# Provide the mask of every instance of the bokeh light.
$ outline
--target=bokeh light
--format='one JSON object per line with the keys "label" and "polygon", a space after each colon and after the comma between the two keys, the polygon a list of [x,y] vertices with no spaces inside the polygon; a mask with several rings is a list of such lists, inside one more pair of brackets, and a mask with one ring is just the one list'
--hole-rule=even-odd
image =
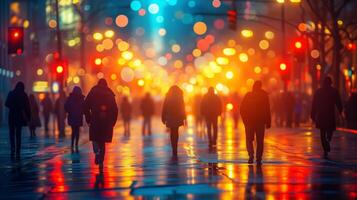
{"label": "bokeh light", "polygon": [[240,53],[239,56],[239,60],[242,62],[248,62],[248,58],[249,59],[247,54],[245,53]]}
{"label": "bokeh light", "polygon": [[127,26],[129,21],[127,16],[125,15],[118,15],[116,18],[115,22],[117,26],[122,28]]}
{"label": "bokeh light", "polygon": [[196,22],[193,27],[194,32],[198,35],[202,35],[206,33],[207,29],[207,27],[205,23],[200,21],[201,22]]}
{"label": "bokeh light", "polygon": [[130,5],[130,7],[133,11],[137,11],[141,9],[142,6],[140,1],[138,0],[133,0]]}
{"label": "bokeh light", "polygon": [[158,4],[154,3],[153,3],[149,5],[148,10],[151,14],[157,14],[159,12],[159,8],[160,9]]}

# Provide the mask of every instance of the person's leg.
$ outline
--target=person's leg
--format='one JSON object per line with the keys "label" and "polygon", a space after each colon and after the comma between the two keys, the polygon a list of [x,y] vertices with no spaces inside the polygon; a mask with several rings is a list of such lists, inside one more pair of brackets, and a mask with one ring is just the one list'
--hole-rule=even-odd
{"label": "person's leg", "polygon": [[102,173],[103,173],[103,166],[105,154],[105,142],[101,142],[97,143],[99,144],[99,172]]}
{"label": "person's leg", "polygon": [[333,130],[328,130],[326,133],[326,139],[328,146],[327,145],[328,149],[327,149],[329,153],[331,150],[330,143],[332,139],[333,135]]}
{"label": "person's leg", "polygon": [[75,133],[75,127],[73,126],[71,126],[72,133],[71,136],[71,148],[72,154],[74,151],[74,147]]}
{"label": "person's leg", "polygon": [[14,157],[15,153],[15,127],[13,125],[9,125],[9,133],[10,145],[11,157]]}
{"label": "person's leg", "polygon": [[326,132],[328,132],[324,129],[320,129],[320,131],[321,143],[324,151],[324,155],[326,158],[328,151],[328,142],[326,136]]}
{"label": "person's leg", "polygon": [[142,130],[142,134],[145,135],[146,133],[146,128],[147,124],[146,126],[147,122],[147,117],[144,117],[143,119]]}
{"label": "person's leg", "polygon": [[92,142],[93,150],[93,151],[95,155],[95,164],[98,165],[99,163],[99,146],[98,142],[94,141]]}
{"label": "person's leg", "polygon": [[213,143],[212,133],[211,126],[211,121],[207,119],[206,120],[207,133],[208,137],[209,145],[210,147]]}
{"label": "person's leg", "polygon": [[246,139],[246,147],[249,157],[249,161],[247,162],[252,163],[254,159],[254,151],[253,147],[254,137],[254,129],[250,127],[245,127]]}
{"label": "person's leg", "polygon": [[264,136],[265,130],[264,126],[260,126],[262,127],[256,127],[255,134],[256,132],[257,148],[256,155],[256,159],[258,164],[262,164],[261,163],[264,147]]}
{"label": "person's leg", "polygon": [[148,117],[147,121],[148,120],[147,124],[148,122],[148,134],[151,135],[152,134],[151,125],[151,117]]}
{"label": "person's leg", "polygon": [[170,135],[172,150],[172,154],[175,158],[177,156],[177,152],[178,140],[178,127],[174,127],[170,129],[170,133],[171,131]]}
{"label": "person's leg", "polygon": [[18,157],[19,159],[21,152],[21,134],[22,128],[21,126],[17,126],[15,129],[16,135],[15,133],[16,137],[16,157]]}
{"label": "person's leg", "polygon": [[215,145],[217,144],[218,130],[218,119],[216,118],[212,121],[213,135],[213,144]]}
{"label": "person's leg", "polygon": [[80,128],[81,127],[77,126],[75,128],[75,146],[77,153],[79,149],[78,150],[79,136]]}

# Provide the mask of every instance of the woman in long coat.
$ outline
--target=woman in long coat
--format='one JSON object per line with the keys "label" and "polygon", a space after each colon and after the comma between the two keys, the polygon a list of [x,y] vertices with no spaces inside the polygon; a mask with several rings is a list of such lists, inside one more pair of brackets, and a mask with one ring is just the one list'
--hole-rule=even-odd
{"label": "woman in long coat", "polygon": [[177,86],[175,85],[171,87],[166,95],[163,106],[162,113],[162,122],[169,128],[170,132],[170,136],[172,149],[172,153],[173,157],[177,157],[178,135],[178,131],[180,126],[184,125],[186,119],[185,108],[184,104],[183,93],[181,89]]}
{"label": "woman in long coat", "polygon": [[124,96],[120,106],[121,115],[123,120],[124,128],[124,135],[130,136],[130,126],[131,116],[132,108],[131,104],[128,99],[128,97]]}
{"label": "woman in long coat", "polygon": [[72,131],[71,150],[73,154],[74,150],[74,143],[75,145],[75,151],[77,152],[79,151],[78,146],[79,139],[80,127],[83,126],[83,117],[84,113],[83,110],[84,100],[84,96],[80,87],[76,86],[75,85],[72,92],[67,99],[64,106],[65,110],[68,114],[68,123],[71,127]]}
{"label": "woman in long coat", "polygon": [[41,127],[41,123],[39,115],[39,106],[36,100],[34,95],[32,94],[30,94],[29,97],[29,101],[31,112],[31,118],[29,124],[30,133],[31,137],[36,136],[36,129],[37,127]]}
{"label": "woman in long coat", "polygon": [[97,85],[92,88],[86,98],[84,102],[84,111],[86,120],[89,125],[90,140],[93,144],[93,148],[95,155],[95,164],[99,165],[99,170],[101,174],[103,171],[103,164],[105,153],[105,143],[109,143],[112,141],[113,133],[113,128],[117,120],[118,110],[117,105],[115,100],[115,96],[111,89],[107,85],[106,79],[100,79]]}

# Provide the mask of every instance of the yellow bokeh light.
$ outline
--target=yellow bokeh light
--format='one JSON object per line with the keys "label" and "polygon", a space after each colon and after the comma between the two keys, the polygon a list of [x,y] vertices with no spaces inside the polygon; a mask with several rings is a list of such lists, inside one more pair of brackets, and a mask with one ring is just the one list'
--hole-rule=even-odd
{"label": "yellow bokeh light", "polygon": [[173,46],[172,44],[171,50],[175,53],[176,53],[180,52],[181,48],[180,45],[176,44],[174,44]]}
{"label": "yellow bokeh light", "polygon": [[44,72],[43,69],[39,68],[39,70],[38,68],[36,72],[38,76],[42,76]]}
{"label": "yellow bokeh light", "polygon": [[124,58],[126,60],[131,60],[133,57],[134,56],[132,52],[130,51],[125,51],[121,54],[122,58]]}
{"label": "yellow bokeh light", "polygon": [[233,110],[234,107],[232,103],[228,103],[226,106],[226,110],[229,111]]}
{"label": "yellow bokeh light", "polygon": [[120,66],[121,64],[121,66],[126,64],[126,60],[123,58],[119,58],[117,62]]}
{"label": "yellow bokeh light", "polygon": [[112,79],[110,80],[114,80],[113,81],[117,79],[117,76],[114,72],[113,74],[111,74],[110,78]]}
{"label": "yellow bokeh light", "polygon": [[99,41],[103,39],[103,35],[101,33],[97,32],[93,34],[93,38],[94,40],[98,40]]}
{"label": "yellow bokeh light", "polygon": [[198,57],[201,56],[201,50],[197,49],[194,49],[192,53],[194,57]]}
{"label": "yellow bokeh light", "polygon": [[240,53],[239,56],[239,60],[242,62],[248,62],[248,58],[249,59],[247,54],[245,53]]}
{"label": "yellow bokeh light", "polygon": [[110,38],[112,38],[114,35],[115,34],[114,31],[110,30],[108,30],[104,33],[105,37]]}
{"label": "yellow bokeh light", "polygon": [[236,50],[233,48],[224,48],[223,50],[223,54],[227,56],[232,56],[236,54]]}
{"label": "yellow bokeh light", "polygon": [[145,85],[145,81],[143,79],[139,79],[137,82],[138,86],[143,87]]}
{"label": "yellow bokeh light", "polygon": [[54,29],[55,28],[57,27],[57,23],[56,20],[52,19],[50,20],[49,20],[48,24],[50,28]]}
{"label": "yellow bokeh light", "polygon": [[233,79],[234,75],[235,74],[231,71],[227,71],[225,75],[227,79]]}
{"label": "yellow bokeh light", "polygon": [[274,36],[274,32],[270,31],[266,31],[265,33],[265,37],[270,40],[274,38],[275,34]]}
{"label": "yellow bokeh light", "polygon": [[284,3],[286,1],[284,0],[276,0],[276,2],[280,3]]}
{"label": "yellow bokeh light", "polygon": [[344,25],[343,24],[343,19],[342,21],[341,19],[337,21],[337,24],[340,26]]}
{"label": "yellow bokeh light", "polygon": [[99,52],[103,52],[104,50],[104,46],[102,44],[98,44],[96,47],[96,50]]}
{"label": "yellow bokeh light", "polygon": [[25,29],[29,27],[30,24],[28,20],[24,20],[23,25],[23,26]]}
{"label": "yellow bokeh light", "polygon": [[260,66],[256,66],[255,68],[254,66],[254,71],[256,74],[260,74],[262,72],[262,68]]}
{"label": "yellow bokeh light", "polygon": [[253,31],[248,29],[245,29],[241,31],[241,35],[246,38],[249,38],[253,37]]}
{"label": "yellow bokeh light", "polygon": [[183,66],[183,62],[180,60],[176,60],[174,63],[174,67],[177,68],[182,68]]}
{"label": "yellow bokeh light", "polygon": [[269,48],[269,42],[266,40],[261,40],[259,43],[259,47],[263,50],[265,50]]}
{"label": "yellow bokeh light", "polygon": [[104,39],[102,43],[102,44],[104,48],[104,49],[109,50],[113,48],[114,44],[112,40],[110,39]]}
{"label": "yellow bokeh light", "polygon": [[95,61],[96,66],[97,65],[101,65],[102,63],[102,62],[101,58],[96,58]]}
{"label": "yellow bokeh light", "polygon": [[194,32],[198,35],[202,35],[206,33],[207,29],[207,25],[203,22],[196,22],[193,27]]}
{"label": "yellow bokeh light", "polygon": [[124,51],[128,50],[130,46],[129,43],[124,41],[120,41],[118,44],[118,48],[120,51]]}
{"label": "yellow bokeh light", "polygon": [[73,77],[73,83],[78,84],[80,82],[80,78],[78,76],[74,76],[76,77]]}
{"label": "yellow bokeh light", "polygon": [[229,59],[224,57],[218,57],[217,59],[216,57],[216,62],[220,65],[225,65],[229,64]]}

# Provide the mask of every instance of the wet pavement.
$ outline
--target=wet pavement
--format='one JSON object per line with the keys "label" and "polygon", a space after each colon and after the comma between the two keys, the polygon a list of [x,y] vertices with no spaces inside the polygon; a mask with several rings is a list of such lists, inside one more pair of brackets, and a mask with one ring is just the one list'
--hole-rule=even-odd
{"label": "wet pavement", "polygon": [[21,161],[13,162],[9,159],[9,154],[6,129],[0,128],[0,162],[1,188],[0,199],[160,199],[357,199],[357,134],[338,132],[334,135],[329,159],[323,159],[319,133],[309,128],[291,129],[281,129],[275,128],[268,131],[266,135],[263,166],[251,165],[246,164],[248,156],[245,149],[245,137],[242,125],[237,130],[233,130],[231,122],[227,120],[225,128],[221,128],[216,149],[208,149],[206,135],[192,125],[180,130],[179,149],[179,160],[172,159],[169,136],[165,129],[157,119],[154,124],[153,134],[144,136],[141,133],[140,120],[132,123],[132,131],[129,137],[123,135],[121,126],[116,127],[113,143],[107,145],[104,172],[101,176],[95,163],[91,145],[88,141],[88,135],[86,129],[81,133],[80,152],[72,154],[68,148],[70,140],[69,129],[66,138],[58,138],[52,133],[47,136],[41,130],[36,139],[30,139],[28,133],[23,133],[23,155]]}

